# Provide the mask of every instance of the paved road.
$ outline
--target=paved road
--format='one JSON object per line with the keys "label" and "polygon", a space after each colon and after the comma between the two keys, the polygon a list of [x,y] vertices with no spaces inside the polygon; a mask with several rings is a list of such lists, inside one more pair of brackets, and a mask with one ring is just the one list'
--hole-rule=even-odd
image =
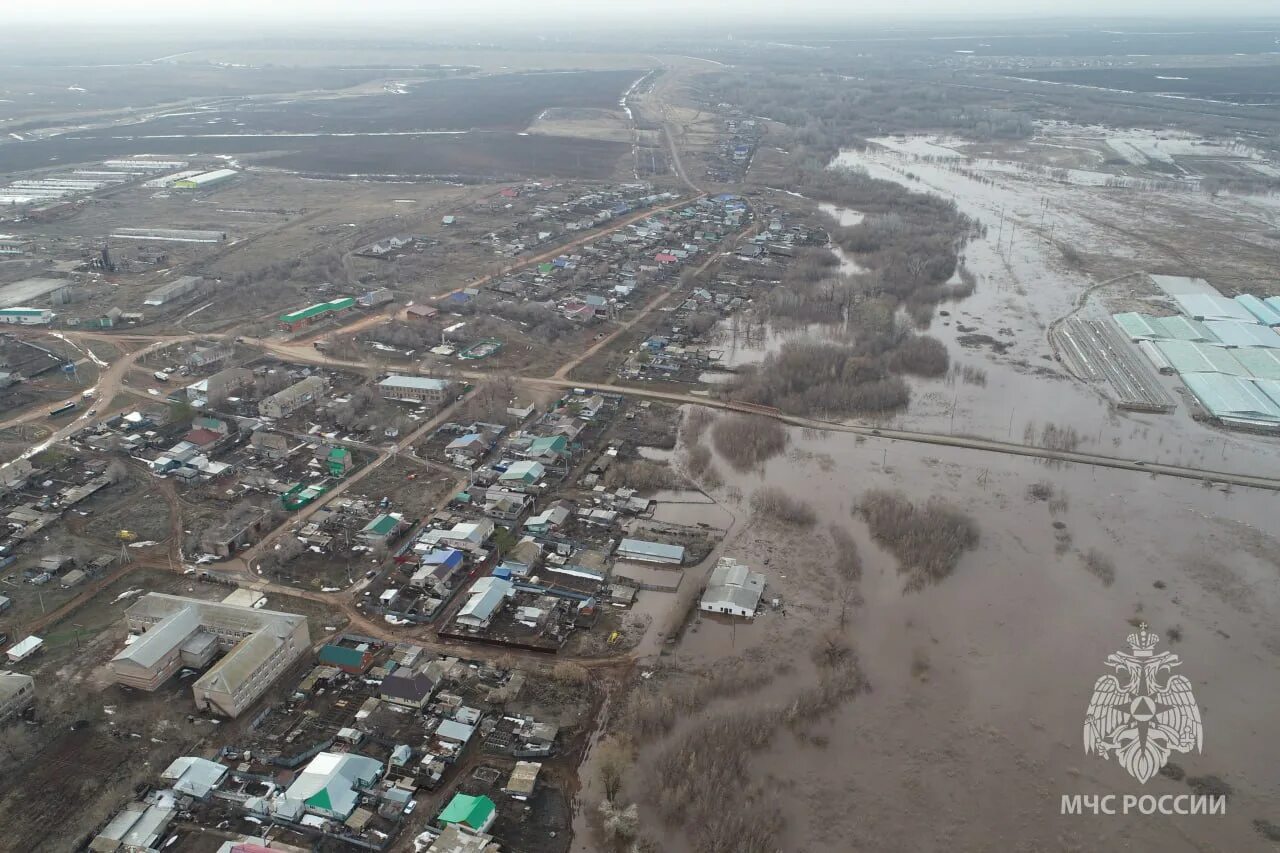
{"label": "paved road", "polygon": [[[1280,477],[1237,473],[1075,451],[1062,451],[977,437],[887,428],[789,415],[734,401],[652,387],[589,383],[592,389],[611,393],[767,416],[790,425],[814,429],[843,432],[877,438],[1082,464],[1145,473],[1280,491]],[[313,351],[294,350],[264,342],[274,352],[284,358],[307,363],[352,369],[365,369],[364,363],[331,359]],[[559,377],[516,377],[518,382],[555,391],[582,386],[582,382]],[[471,380],[484,381],[492,379],[492,375],[475,371],[460,371],[458,375]]]}

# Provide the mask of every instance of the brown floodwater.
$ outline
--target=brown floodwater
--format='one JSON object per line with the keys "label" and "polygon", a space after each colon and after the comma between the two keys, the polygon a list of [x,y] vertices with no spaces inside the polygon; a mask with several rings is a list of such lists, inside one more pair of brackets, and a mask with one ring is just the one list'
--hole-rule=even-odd
{"label": "brown floodwater", "polygon": [[[811,726],[802,739],[783,727],[768,748],[752,757],[753,784],[765,787],[787,817],[781,850],[1191,849],[1220,850],[1264,849],[1251,821],[1280,818],[1276,774],[1280,753],[1269,724],[1280,696],[1275,657],[1280,653],[1280,544],[1271,535],[1280,495],[1243,489],[1226,492],[1183,481],[1075,465],[1050,468],[1034,460],[950,449],[927,452],[898,442],[792,430],[790,452],[743,476],[719,459],[727,484],[747,495],[767,481],[809,501],[822,520],[813,530],[786,531],[757,520],[733,529],[722,550],[764,572],[783,609],[766,608],[751,624],[698,618],[668,659],[696,668],[744,652],[762,655],[760,665],[787,669],[789,674],[725,707],[759,707],[786,701],[804,682],[816,638],[838,624],[825,526],[841,524],[856,538],[863,558],[862,604],[851,611],[846,630],[873,689]],[[1189,776],[1219,775],[1235,789],[1225,817],[1062,817],[1058,813],[1062,793],[1186,793],[1186,784],[1157,776],[1143,788],[1109,762],[1083,754],[1080,731],[1094,680],[1107,672],[1103,659],[1123,645],[1133,617],[1145,619],[1162,636],[1175,626],[1183,638],[1174,645],[1204,709],[1205,752],[1174,757]],[[963,507],[981,527],[981,542],[947,579],[918,593],[905,593],[895,559],[875,544],[851,510],[866,488],[901,488],[913,501],[941,497]],[[1095,548],[1115,561],[1116,578],[1110,587],[1086,570],[1081,554]],[[1026,489],[1040,480],[1051,484],[1056,503],[1032,499]],[[687,850],[682,841],[664,836],[665,850]],[[664,740],[642,746],[642,755],[654,754]]]}

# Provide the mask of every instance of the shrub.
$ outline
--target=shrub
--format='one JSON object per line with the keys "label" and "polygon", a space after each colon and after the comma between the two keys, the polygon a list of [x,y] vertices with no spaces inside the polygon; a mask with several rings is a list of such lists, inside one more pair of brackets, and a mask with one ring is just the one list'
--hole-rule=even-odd
{"label": "shrub", "polygon": [[685,417],[683,425],[685,443],[692,444],[698,442],[705,431],[716,419],[716,413],[711,409],[700,406],[690,407]]}
{"label": "shrub", "polygon": [[1114,562],[1109,557],[1095,549],[1090,549],[1082,558],[1087,570],[1102,581],[1105,586],[1111,586],[1114,582],[1116,575]]}
{"label": "shrub", "polygon": [[938,498],[932,498],[922,506],[917,506],[899,492],[872,490],[865,493],[855,511],[867,521],[873,537],[899,559],[899,571],[909,575],[907,589],[919,589],[930,583],[940,581],[951,573],[965,551],[976,547],[979,539],[978,527],[970,517]]}
{"label": "shrub", "polygon": [[835,552],[833,567],[842,578],[849,581],[855,581],[861,579],[862,569],[862,563],[857,544],[852,535],[844,528],[834,524],[829,529],[829,533],[833,541]]}
{"label": "shrub", "polygon": [[751,498],[751,506],[754,513],[762,519],[794,527],[811,527],[817,522],[817,516],[810,504],[794,497],[779,488],[767,486],[756,491]]}
{"label": "shrub", "polygon": [[772,419],[758,416],[735,415],[719,419],[712,429],[712,437],[718,452],[737,470],[746,471],[780,453],[785,449],[788,439],[786,431],[780,423]]}

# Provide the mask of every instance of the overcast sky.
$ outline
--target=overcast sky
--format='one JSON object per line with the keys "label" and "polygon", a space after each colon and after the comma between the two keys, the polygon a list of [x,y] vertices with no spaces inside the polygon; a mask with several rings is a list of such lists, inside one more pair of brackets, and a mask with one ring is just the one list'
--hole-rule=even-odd
{"label": "overcast sky", "polygon": [[173,2],[162,0],[11,0],[5,3],[4,17],[9,22],[58,23],[206,21],[222,27],[236,23],[290,22],[295,24],[345,22],[387,26],[463,20],[502,24],[518,19],[573,20],[583,24],[615,20],[672,20],[691,17],[721,19],[731,26],[735,18],[744,23],[763,19],[792,20],[822,16],[841,21],[884,16],[972,17],[978,15],[1114,18],[1118,16],[1280,16],[1280,0],[1095,0],[844,0],[587,0],[210,0],[206,2]]}

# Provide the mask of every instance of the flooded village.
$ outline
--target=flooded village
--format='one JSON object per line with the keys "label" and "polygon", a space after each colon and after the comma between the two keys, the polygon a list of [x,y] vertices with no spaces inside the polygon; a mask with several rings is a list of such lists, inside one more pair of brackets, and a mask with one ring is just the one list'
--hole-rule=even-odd
{"label": "flooded village", "polygon": [[1279,117],[1264,91],[1275,60],[1247,29],[1191,34],[1113,33],[1073,29],[1049,46],[1014,23],[1000,39],[941,27],[866,32],[850,23],[847,45],[791,21],[752,40],[616,33],[604,44],[569,33],[535,49],[511,32],[468,47],[404,35],[381,42],[191,40],[182,53],[98,43],[103,86],[81,85],[80,66],[20,61],[0,107],[0,681],[0,820],[12,849],[250,853],[266,850],[443,853],[801,853],[822,850],[1272,850],[1280,840],[1275,744],[1267,737],[1280,649],[1280,552],[1272,524],[1280,491]]}

